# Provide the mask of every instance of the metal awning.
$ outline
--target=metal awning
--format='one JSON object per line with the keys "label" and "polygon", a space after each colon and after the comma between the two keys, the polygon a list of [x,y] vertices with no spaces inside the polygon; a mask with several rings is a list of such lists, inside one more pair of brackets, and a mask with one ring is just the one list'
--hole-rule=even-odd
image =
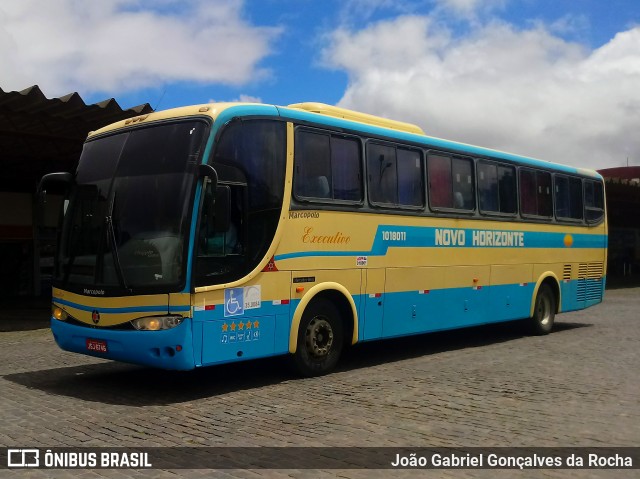
{"label": "metal awning", "polygon": [[0,191],[23,192],[34,192],[41,176],[47,173],[57,171],[72,171],[79,157],[83,143],[88,133],[110,123],[154,111],[148,103],[124,110],[120,106],[113,98],[94,104],[87,105],[78,93],[73,93],[57,98],[47,98],[36,84],[24,90],[6,92],[0,88],[0,172]]}

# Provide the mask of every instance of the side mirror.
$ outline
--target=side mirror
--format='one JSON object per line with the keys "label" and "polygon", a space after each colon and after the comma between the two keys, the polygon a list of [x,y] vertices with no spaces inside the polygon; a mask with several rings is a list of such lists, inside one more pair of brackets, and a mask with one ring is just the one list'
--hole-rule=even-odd
{"label": "side mirror", "polygon": [[230,187],[225,185],[219,186],[214,190],[209,184],[204,194],[203,213],[206,219],[208,231],[211,233],[224,233],[228,231],[231,225]]}
{"label": "side mirror", "polygon": [[66,186],[70,185],[73,180],[73,174],[68,172],[58,172],[46,174],[42,177],[38,186],[38,193],[46,190],[47,185],[57,183]]}
{"label": "side mirror", "polygon": [[38,201],[42,206],[45,202],[46,194],[46,190],[49,185],[60,185],[64,188],[65,192],[71,184],[74,178],[72,173],[64,172],[57,172],[55,173],[50,173],[43,176],[40,181],[37,190],[37,197]]}
{"label": "side mirror", "polygon": [[218,176],[216,170],[211,165],[207,164],[199,164],[197,171],[198,178],[202,179],[207,177],[215,187],[218,182]]}
{"label": "side mirror", "polygon": [[215,190],[214,209],[215,213],[214,226],[216,232],[227,232],[230,227],[230,209],[230,190],[229,186],[218,186]]}

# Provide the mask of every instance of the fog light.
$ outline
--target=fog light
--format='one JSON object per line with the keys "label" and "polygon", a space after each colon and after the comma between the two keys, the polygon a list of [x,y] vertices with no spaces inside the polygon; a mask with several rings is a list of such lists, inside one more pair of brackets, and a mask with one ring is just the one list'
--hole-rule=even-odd
{"label": "fog light", "polygon": [[136,330],[141,330],[154,331],[170,329],[180,325],[184,318],[181,316],[153,316],[151,317],[145,317],[132,320],[131,323]]}
{"label": "fog light", "polygon": [[146,329],[154,331],[161,329],[161,322],[159,319],[155,318],[150,318],[146,323]]}
{"label": "fog light", "polygon": [[60,321],[64,321],[68,318],[68,314],[62,309],[58,307],[54,307],[52,310],[52,315],[55,319]]}

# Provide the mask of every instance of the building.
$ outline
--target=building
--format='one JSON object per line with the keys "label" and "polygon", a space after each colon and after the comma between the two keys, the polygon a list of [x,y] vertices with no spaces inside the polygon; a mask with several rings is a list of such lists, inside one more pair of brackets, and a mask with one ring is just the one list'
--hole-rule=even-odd
{"label": "building", "polygon": [[606,186],[606,194],[609,223],[609,238],[608,277],[617,281],[628,282],[634,282],[640,279],[640,166],[603,169],[598,172],[605,178]]}
{"label": "building", "polygon": [[89,132],[110,123],[153,111],[148,103],[124,110],[113,98],[99,103],[87,105],[77,92],[58,98],[47,98],[37,85],[18,92],[0,90],[0,231],[0,299],[22,296],[39,296],[43,289],[48,290],[47,275],[51,268],[55,237],[57,210],[61,201],[51,201],[45,205],[43,229],[36,228],[36,215],[40,214],[35,195],[39,180],[44,174],[57,171],[73,171],[81,152],[83,143]]}

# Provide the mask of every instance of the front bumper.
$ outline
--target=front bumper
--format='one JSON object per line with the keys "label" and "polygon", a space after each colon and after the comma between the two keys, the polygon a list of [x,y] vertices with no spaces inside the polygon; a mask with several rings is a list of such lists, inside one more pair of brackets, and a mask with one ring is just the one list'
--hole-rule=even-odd
{"label": "front bumper", "polygon": [[[68,323],[51,318],[51,329],[56,343],[64,350],[97,357],[165,369],[178,370],[189,370],[195,368],[191,319],[187,318],[178,326],[169,330],[154,331],[116,330],[112,329],[87,327]],[[106,343],[107,352],[101,352],[88,349],[88,340]]]}

